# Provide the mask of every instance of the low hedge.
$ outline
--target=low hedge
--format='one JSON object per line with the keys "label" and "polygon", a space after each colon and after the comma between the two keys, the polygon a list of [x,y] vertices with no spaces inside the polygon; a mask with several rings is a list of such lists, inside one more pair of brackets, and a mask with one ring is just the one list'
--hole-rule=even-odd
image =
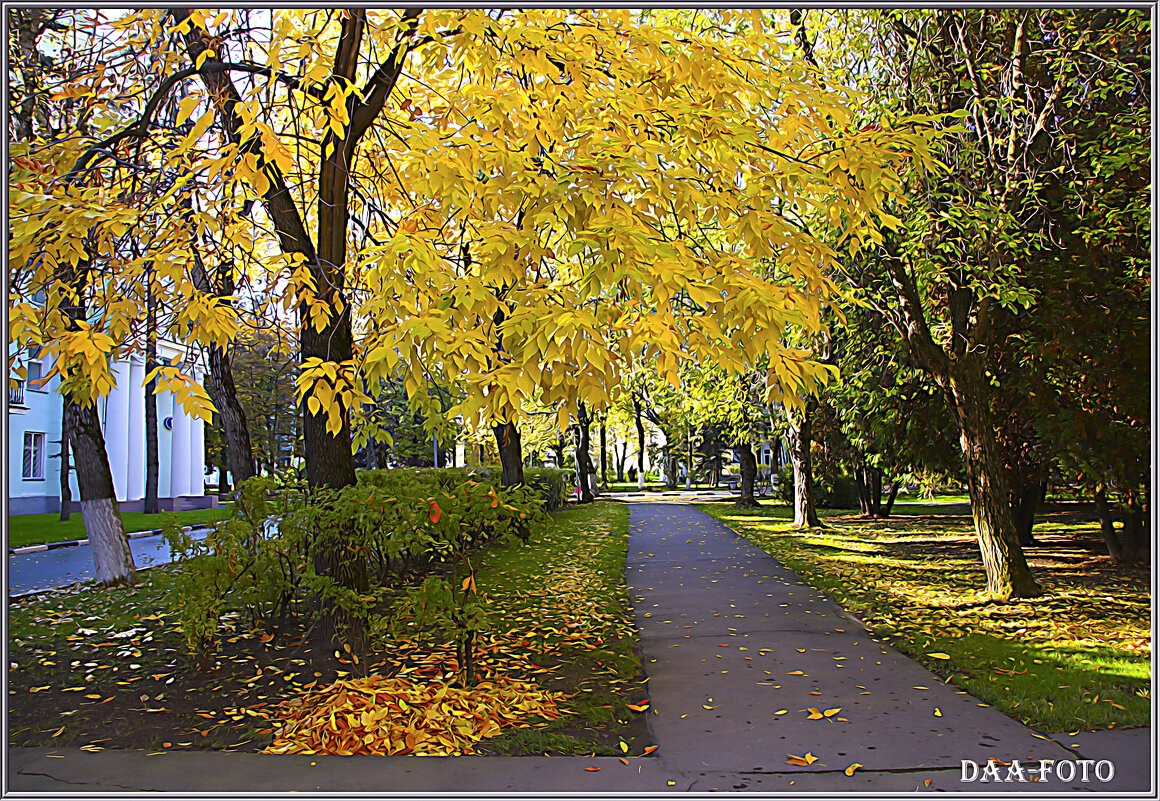
{"label": "low hedge", "polygon": [[[191,649],[203,665],[213,648],[221,616],[230,606],[247,611],[255,627],[277,626],[293,610],[310,615],[317,614],[317,599],[324,596],[354,617],[370,620],[381,590],[411,582],[404,574],[428,573],[453,562],[471,566],[466,554],[474,547],[514,536],[526,540],[549,520],[538,490],[523,486],[505,489],[461,469],[362,471],[358,483],[339,490],[307,488],[294,476],[256,477],[246,482],[239,492],[233,515],[199,541],[172,525],[165,531],[176,560],[187,562],[179,577],[181,625]],[[370,585],[362,592],[343,587],[317,572],[314,558],[320,553],[339,554],[339,573],[365,576]]]}
{"label": "low hedge", "polygon": [[[473,468],[400,468],[384,470],[363,470],[358,472],[359,483],[369,483],[392,491],[414,483],[418,486],[446,489],[473,481],[500,489],[502,482],[502,470],[496,467],[477,467]],[[540,499],[546,511],[552,512],[563,508],[568,496],[570,472],[554,468],[532,468],[524,467],[524,487]]]}

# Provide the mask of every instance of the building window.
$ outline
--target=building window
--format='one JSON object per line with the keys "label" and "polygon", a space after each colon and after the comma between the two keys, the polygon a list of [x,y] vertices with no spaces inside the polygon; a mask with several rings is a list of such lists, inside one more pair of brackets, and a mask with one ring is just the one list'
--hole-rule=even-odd
{"label": "building window", "polygon": [[42,364],[38,361],[32,361],[27,366],[27,386],[29,390],[41,392],[46,392],[45,383],[42,379],[43,374],[42,369]]}
{"label": "building window", "polygon": [[45,476],[45,448],[46,434],[38,432],[25,432],[24,441],[22,478],[32,480],[43,480]]}

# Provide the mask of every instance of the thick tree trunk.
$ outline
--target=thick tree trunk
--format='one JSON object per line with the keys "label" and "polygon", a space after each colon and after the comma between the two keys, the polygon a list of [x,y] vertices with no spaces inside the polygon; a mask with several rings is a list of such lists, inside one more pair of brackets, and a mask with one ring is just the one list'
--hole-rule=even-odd
{"label": "thick tree trunk", "polygon": [[754,488],[757,470],[757,462],[750,443],[746,440],[733,447],[739,462],[741,479],[740,486],[740,496],[734,505],[739,508],[752,508],[760,506],[754,495]]}
{"label": "thick tree trunk", "polygon": [[82,406],[67,396],[64,400],[66,421],[76,459],[76,472],[81,498],[81,511],[94,562],[96,581],[101,584],[124,583],[132,582],[135,576],[135,565],[119,512],[106,450],[95,403]]}
{"label": "thick tree trunk", "polygon": [[787,437],[794,476],[794,526],[800,528],[806,527],[810,528],[823,527],[816,511],[813,483],[811,449],[813,405],[817,402],[812,398],[807,401],[799,419],[795,420],[787,407],[786,414],[789,424],[787,428]]}
{"label": "thick tree trunk", "polygon": [[[190,61],[202,65],[202,77],[229,140],[255,154],[268,186],[262,200],[285,254],[301,254],[316,288],[316,298],[327,306],[331,316],[319,329],[313,324],[307,297],[299,305],[299,343],[302,360],[316,358],[339,365],[352,359],[350,304],[344,296],[351,167],[359,141],[380,114],[402,70],[411,44],[401,39],[362,92],[353,92],[346,100],[349,123],[337,133],[329,130],[320,144],[325,154],[317,179],[317,247],[313,244],[281,170],[261,152],[260,138],[242,142],[242,119],[236,108],[241,98],[228,72],[206,70],[204,65],[218,45],[201,25],[191,24],[184,36]],[[311,413],[306,395],[301,408],[307,479],[311,487],[343,488],[355,482],[348,408],[340,408],[338,432],[327,431],[328,408]],[[367,22],[366,10],[351,9],[342,20],[331,73],[337,83],[353,84],[357,76],[358,57]],[[361,575],[351,575],[343,565],[348,543],[329,535],[316,539],[315,569],[356,592],[366,584]],[[336,643],[341,633],[360,651],[365,642],[365,622],[324,601],[318,633],[325,642]],[[407,9],[403,15],[413,34],[421,9]],[[188,8],[171,11],[174,23],[181,23],[192,14]],[[356,559],[349,569],[365,571],[365,560]]]}
{"label": "thick tree trunk", "polygon": [[679,459],[679,455],[673,452],[674,450],[667,442],[663,451],[663,455],[665,466],[665,473],[666,489],[671,490],[677,489],[677,478]]}
{"label": "thick tree trunk", "polygon": [[584,403],[579,401],[576,429],[576,449],[575,456],[577,465],[580,494],[579,502],[588,504],[594,500],[591,490],[591,484],[592,466],[589,454],[590,442],[590,427],[591,421]]}
{"label": "thick tree trunk", "polygon": [[634,408],[634,421],[637,434],[638,444],[637,465],[638,471],[637,475],[638,485],[638,489],[643,490],[645,486],[645,431],[642,418],[643,411],[640,399],[634,396],[633,402]]}
{"label": "thick tree trunk", "polygon": [[1018,492],[1013,493],[1011,508],[1015,528],[1020,546],[1027,546],[1035,544],[1033,536],[1033,528],[1037,510],[1046,495],[1046,482],[1038,481],[1028,486],[1020,487]]}
{"label": "thick tree trunk", "polygon": [[965,464],[974,522],[981,555],[988,579],[987,592],[999,599],[1037,597],[1042,593],[1031,573],[1019,543],[1011,511],[1005,471],[998,455],[998,445],[982,388],[985,384],[977,366],[960,361],[956,373],[951,375],[950,386]]}
{"label": "thick tree trunk", "polygon": [[62,415],[61,419],[62,425],[60,474],[59,478],[60,490],[60,520],[64,522],[70,520],[72,498],[70,477],[71,467],[70,448],[67,404],[62,409]]}
{"label": "thick tree trunk", "polygon": [[1101,533],[1109,554],[1113,562],[1121,562],[1124,557],[1123,550],[1115,532],[1113,516],[1109,505],[1105,486],[1101,484],[1095,494],[1095,504],[1101,527]]}
{"label": "thick tree trunk", "polygon": [[1128,505],[1124,525],[1123,557],[1131,561],[1145,561],[1148,551],[1146,535],[1146,520],[1138,492],[1131,489],[1128,493]]}
{"label": "thick tree trunk", "polygon": [[521,438],[518,429],[514,423],[510,422],[492,426],[500,457],[502,472],[502,487],[513,487],[524,483],[521,442]]}

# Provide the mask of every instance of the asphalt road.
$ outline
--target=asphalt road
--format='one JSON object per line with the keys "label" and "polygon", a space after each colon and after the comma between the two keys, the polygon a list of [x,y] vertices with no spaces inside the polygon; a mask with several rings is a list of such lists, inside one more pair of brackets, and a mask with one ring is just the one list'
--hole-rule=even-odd
{"label": "asphalt road", "polygon": [[[45,551],[9,555],[7,577],[8,595],[13,596],[51,589],[94,578],[94,568],[90,545],[80,545]],[[134,538],[129,541],[135,564],[139,568],[149,567],[169,563],[173,558],[163,536],[159,534],[145,537]],[[190,533],[196,537],[205,533],[209,529],[196,529]]]}

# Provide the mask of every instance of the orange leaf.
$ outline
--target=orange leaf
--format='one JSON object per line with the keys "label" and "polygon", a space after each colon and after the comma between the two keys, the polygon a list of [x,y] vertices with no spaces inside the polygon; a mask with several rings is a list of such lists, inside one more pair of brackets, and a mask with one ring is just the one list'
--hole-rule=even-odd
{"label": "orange leaf", "polygon": [[429,508],[430,519],[432,523],[438,523],[441,517],[442,511],[441,509],[436,501],[432,501]]}
{"label": "orange leaf", "polygon": [[583,769],[586,771],[594,772],[595,771],[599,771],[602,769],[599,767],[592,766],[588,766]]}

